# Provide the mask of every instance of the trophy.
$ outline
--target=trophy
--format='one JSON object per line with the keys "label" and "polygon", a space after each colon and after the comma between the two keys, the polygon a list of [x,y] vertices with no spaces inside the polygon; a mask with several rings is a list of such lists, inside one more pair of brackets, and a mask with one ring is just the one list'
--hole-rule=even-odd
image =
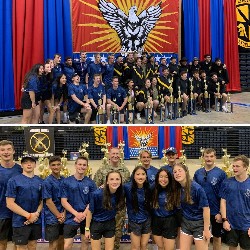
{"label": "trophy", "polygon": [[[112,108],[111,110],[110,119],[111,124],[120,124],[120,111],[117,110],[116,103]],[[116,98],[113,98],[112,102],[113,101],[115,104],[116,102]]]}
{"label": "trophy", "polygon": [[163,95],[164,94],[161,94],[160,99],[160,122],[164,122],[165,120],[165,115],[166,107],[164,111],[164,108],[165,104],[164,106],[165,101]]}
{"label": "trophy", "polygon": [[183,117],[182,113],[183,109],[182,111],[183,100],[181,96],[181,93],[180,86],[178,86],[178,97],[177,101],[178,105],[177,104],[178,114],[178,118],[182,118]]}
{"label": "trophy", "polygon": [[169,86],[170,98],[170,103],[168,103],[168,116],[171,121],[173,118],[174,108],[174,104],[173,89],[172,85],[173,81],[173,78],[171,78],[170,80],[169,78],[170,88]]}
{"label": "trophy", "polygon": [[215,108],[216,112],[218,112],[222,111],[222,97],[220,93],[220,84],[218,81],[216,84],[217,88],[216,86],[217,94],[220,94],[215,97]]}
{"label": "trophy", "polygon": [[51,170],[49,168],[49,161],[47,157],[46,158],[47,154],[47,151],[46,153],[45,151],[44,156],[40,156],[38,159],[39,164],[39,168],[38,168],[40,172],[39,176],[43,179],[47,178],[51,173]]}
{"label": "trophy", "polygon": [[203,106],[204,112],[208,113],[211,112],[210,107],[210,94],[208,94],[208,85],[206,84],[206,80],[204,80],[204,87],[203,102],[204,102]]}
{"label": "trophy", "polygon": [[226,107],[227,113],[233,113],[233,104],[231,102],[231,95],[229,92],[227,95],[226,105],[225,103]]}
{"label": "trophy", "polygon": [[183,150],[180,150],[180,152],[181,156],[179,158],[181,162],[181,163],[185,165],[187,159],[184,148]]}
{"label": "trophy", "polygon": [[125,142],[123,141],[122,143],[120,140],[120,144],[119,142],[118,146],[120,153],[120,162],[121,166],[125,166],[124,159],[124,152]]}
{"label": "trophy", "polygon": [[97,124],[105,124],[106,122],[105,115],[105,111],[102,106],[103,102],[102,97],[101,99],[102,93],[98,93],[99,98],[98,103],[96,119]]}
{"label": "trophy", "polygon": [[227,149],[222,148],[222,150],[224,154],[222,157],[223,162],[224,166],[223,165],[222,170],[226,173],[227,177],[232,177],[233,175],[231,168],[230,157],[232,155],[227,154]]}
{"label": "trophy", "polygon": [[164,149],[163,151],[162,149],[163,157],[161,158],[162,164],[160,164],[160,168],[161,167],[168,165],[168,160],[166,154],[166,149]]}
{"label": "trophy", "polygon": [[126,124],[134,124],[135,122],[135,115],[134,104],[134,100],[132,99],[134,99],[130,94],[128,97],[128,103],[126,111]]}
{"label": "trophy", "polygon": [[154,122],[154,110],[151,104],[152,97],[151,99],[151,97],[148,93],[146,106],[145,108],[145,112],[146,124],[153,124]]}
{"label": "trophy", "polygon": [[63,149],[62,151],[63,157],[61,159],[62,167],[61,172],[60,174],[64,177],[69,177],[70,175],[70,171],[67,167],[67,159],[66,154],[67,156],[67,150]]}
{"label": "trophy", "polygon": [[189,106],[188,104],[189,108],[189,114],[192,115],[196,115],[196,99],[194,97],[194,92],[193,94],[194,89],[193,82],[193,78],[190,77],[189,79],[190,83],[190,95]]}
{"label": "trophy", "polygon": [[201,162],[201,167],[203,167],[205,163],[204,159],[203,155],[204,157],[204,151],[205,149],[201,147],[200,149],[201,155],[199,158]]}
{"label": "trophy", "polygon": [[[83,142],[81,146],[78,151],[79,151],[80,155],[88,159],[89,159],[89,153],[87,151],[88,146],[89,148],[89,143],[87,143]],[[89,165],[88,163],[88,167],[85,175],[89,177],[90,179],[92,176],[92,169]]]}
{"label": "trophy", "polygon": [[112,146],[111,145],[111,143],[106,143],[106,145],[105,143],[101,149],[101,152],[104,152],[104,156],[102,160],[102,164],[103,166],[107,166],[108,164],[109,155],[109,151],[108,147]]}

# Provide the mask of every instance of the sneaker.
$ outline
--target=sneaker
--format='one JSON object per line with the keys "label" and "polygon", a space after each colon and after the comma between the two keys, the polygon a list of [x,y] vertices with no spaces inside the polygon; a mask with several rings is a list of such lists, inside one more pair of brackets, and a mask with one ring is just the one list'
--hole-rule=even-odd
{"label": "sneaker", "polygon": [[137,120],[141,120],[141,116],[140,113],[137,113]]}
{"label": "sneaker", "polygon": [[222,109],[224,112],[228,112],[228,110],[223,104]]}
{"label": "sneaker", "polygon": [[186,116],[187,116],[188,112],[185,110],[183,110],[183,117]]}
{"label": "sneaker", "polygon": [[110,120],[108,118],[107,123],[107,124],[111,124]]}

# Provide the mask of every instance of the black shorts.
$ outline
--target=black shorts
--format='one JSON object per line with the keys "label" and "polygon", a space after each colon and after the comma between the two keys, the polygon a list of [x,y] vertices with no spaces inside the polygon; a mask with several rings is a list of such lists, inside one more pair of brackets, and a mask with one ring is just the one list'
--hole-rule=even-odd
{"label": "black shorts", "polygon": [[94,240],[98,240],[102,238],[102,237],[107,238],[111,238],[115,236],[115,230],[116,224],[115,219],[113,219],[108,221],[102,222],[100,222],[92,221],[90,227],[91,238]]}
{"label": "black shorts", "polygon": [[44,91],[46,92],[42,92],[41,95],[41,101],[51,100],[52,96],[52,92],[50,91]]}
{"label": "black shorts", "polygon": [[63,233],[64,238],[73,238],[76,234],[77,236],[77,232],[78,228],[80,228],[80,232],[81,234],[85,234],[85,229],[86,221],[84,220],[81,224],[78,225],[74,225],[64,224]]}
{"label": "black shorts", "polygon": [[17,245],[27,245],[29,241],[37,240],[41,238],[42,236],[42,228],[41,224],[29,224],[31,225],[26,225],[22,227],[13,227],[13,242]]}
{"label": "black shorts", "polygon": [[[24,109],[30,109],[32,108],[32,104],[29,93],[27,92],[23,92],[21,100],[21,108]],[[35,96],[35,101],[36,105],[38,105],[40,100],[37,94]]]}
{"label": "black shorts", "polygon": [[225,243],[230,246],[235,247],[239,246],[237,245],[239,244],[242,249],[246,250],[250,250],[250,237],[248,236],[248,232],[246,231],[232,229],[229,231],[224,231],[225,233]]}
{"label": "black shorts", "polygon": [[218,238],[221,237],[223,228],[223,223],[217,223],[215,219],[215,215],[211,215],[210,218],[212,233],[213,236]]}
{"label": "black shorts", "polygon": [[59,237],[59,236],[63,235],[63,232],[64,224],[61,224],[57,223],[59,224],[48,225],[48,223],[45,227],[45,240],[49,241],[50,242],[57,240]]}
{"label": "black shorts", "polygon": [[175,215],[177,222],[178,227],[181,227],[182,219],[183,218],[182,211],[181,209],[177,209],[177,211]]}
{"label": "black shorts", "polygon": [[181,233],[186,234],[184,235],[194,236],[192,237],[196,240],[203,240],[204,222],[203,220],[194,221],[190,220],[187,220],[187,219],[183,217],[181,227]]}
{"label": "black shorts", "polygon": [[156,216],[152,218],[152,234],[158,236],[162,236],[163,238],[170,239],[174,239],[177,237],[178,223],[175,215],[171,215],[173,216],[165,217],[156,217]]}
{"label": "black shorts", "polygon": [[75,110],[74,112],[70,112],[68,113],[69,115],[69,120],[72,122],[76,121],[77,117],[78,117],[80,112],[81,112],[81,108],[83,108],[79,105],[80,106],[76,109]]}
{"label": "black shorts", "polygon": [[0,241],[5,240],[11,241],[12,239],[12,220],[9,218],[5,219],[0,219]]}
{"label": "black shorts", "polygon": [[151,218],[148,218],[145,222],[141,223],[136,223],[132,221],[129,220],[128,223],[128,230],[129,232],[133,232],[135,235],[140,236],[143,234],[147,234],[151,232]]}
{"label": "black shorts", "polygon": [[90,121],[96,121],[97,109],[96,109],[91,105],[92,112],[91,116]]}

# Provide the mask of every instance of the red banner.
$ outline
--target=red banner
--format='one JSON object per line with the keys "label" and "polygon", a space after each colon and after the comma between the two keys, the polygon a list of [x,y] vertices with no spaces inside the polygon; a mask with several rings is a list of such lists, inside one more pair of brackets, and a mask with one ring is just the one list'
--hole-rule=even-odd
{"label": "red banner", "polygon": [[73,43],[73,48],[76,53],[82,50],[90,52],[121,52],[132,51],[165,52],[178,52],[178,34],[179,12],[179,0],[148,0],[144,1],[136,0],[72,0]]}

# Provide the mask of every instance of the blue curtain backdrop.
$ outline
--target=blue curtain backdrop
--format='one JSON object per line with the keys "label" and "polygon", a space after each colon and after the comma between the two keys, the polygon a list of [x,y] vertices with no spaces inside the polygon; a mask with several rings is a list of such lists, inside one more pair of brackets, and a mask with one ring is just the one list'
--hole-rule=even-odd
{"label": "blue curtain backdrop", "polygon": [[72,56],[73,54],[72,36],[71,21],[71,16],[70,12],[71,8],[69,0],[44,0],[44,53],[45,59],[52,58],[55,53],[60,53],[64,62],[65,56]]}
{"label": "blue curtain backdrop", "polygon": [[224,30],[224,12],[223,1],[225,0],[210,0],[211,16],[211,42],[212,60],[214,61],[216,57],[222,58],[221,59],[223,63],[224,61],[224,35],[225,37]]}
{"label": "blue curtain backdrop", "polygon": [[130,158],[129,155],[129,150],[128,139],[128,135],[127,126],[123,126],[123,139],[125,143],[124,152],[125,159],[129,159]]}
{"label": "blue curtain backdrop", "polygon": [[15,109],[14,92],[14,78],[12,58],[13,53],[12,50],[12,0],[5,0],[0,2],[0,59],[1,63],[0,72],[0,111],[13,110]]}
{"label": "blue curtain backdrop", "polygon": [[199,57],[200,50],[199,49],[200,45],[199,36],[199,19],[198,4],[198,0],[183,0],[182,2],[183,6],[184,18],[184,54],[187,58],[189,62],[193,60],[193,57]]}
{"label": "blue curtain backdrop", "polygon": [[158,135],[159,135],[158,138],[158,146],[159,154],[159,158],[162,158],[163,156],[162,150],[165,149],[165,137],[164,126],[159,126]]}

